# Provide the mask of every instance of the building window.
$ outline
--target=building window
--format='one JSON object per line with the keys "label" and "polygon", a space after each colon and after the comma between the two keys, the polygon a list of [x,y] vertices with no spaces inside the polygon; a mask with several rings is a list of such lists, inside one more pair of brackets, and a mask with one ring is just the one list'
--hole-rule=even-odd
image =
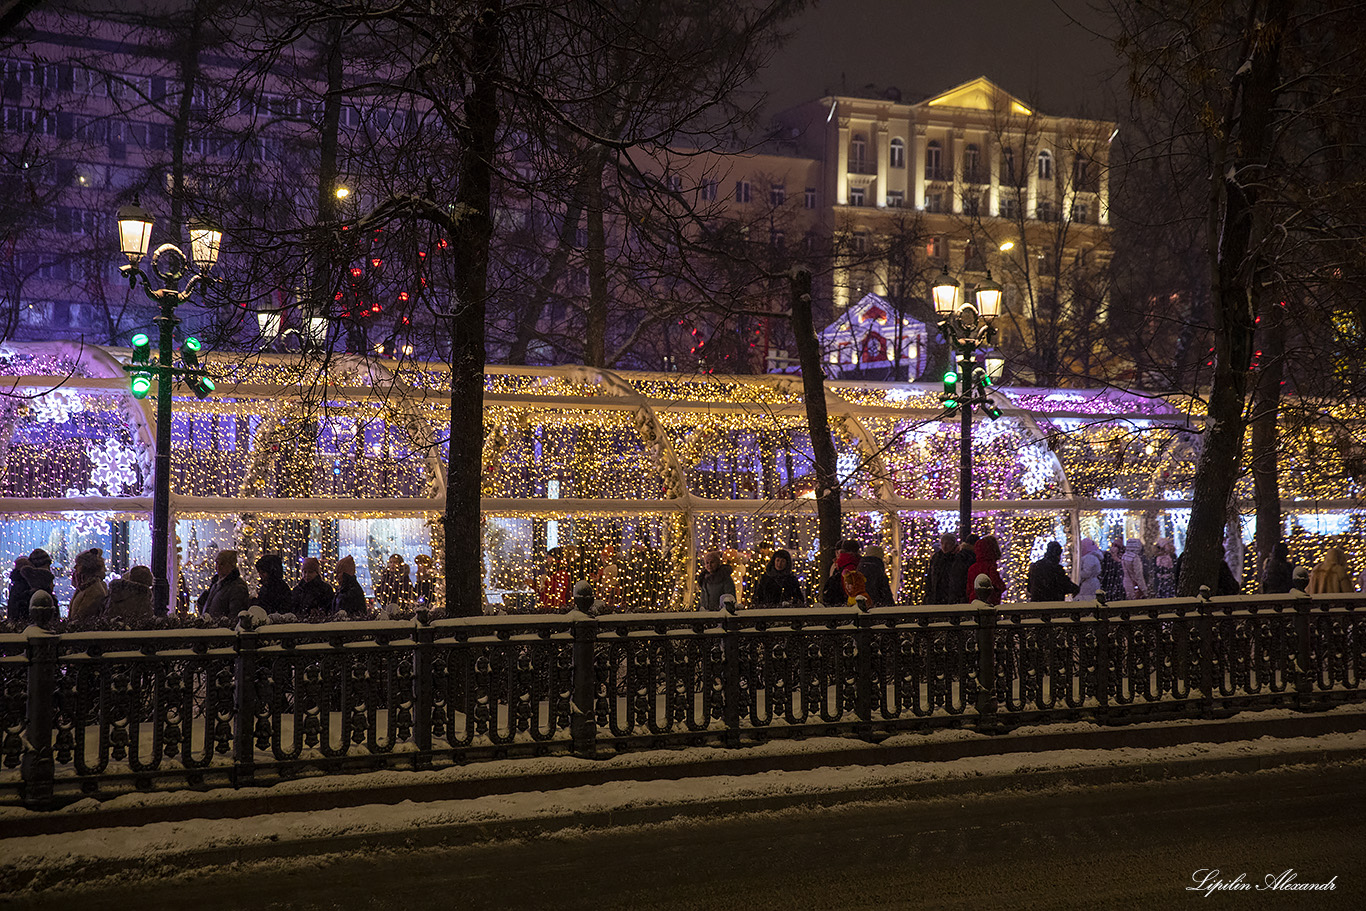
{"label": "building window", "polygon": [[774,207],[779,207],[784,205],[786,200],[785,186],[781,185],[774,185],[770,187],[770,205]]}
{"label": "building window", "polygon": [[1013,147],[1002,147],[1002,166],[1006,182],[1013,186],[1018,186],[1018,182],[1015,158],[1015,152]]}
{"label": "building window", "polygon": [[1077,155],[1073,162],[1073,181],[1076,190],[1084,192],[1096,192],[1096,174],[1091,159],[1085,153]]}
{"label": "building window", "polygon": [[1072,219],[1075,223],[1082,224],[1086,224],[1090,223],[1090,212],[1088,203],[1082,202],[1075,202],[1072,208]]}
{"label": "building window", "polygon": [[682,177],[679,175],[669,175],[666,179],[666,186],[669,191],[673,193],[681,192],[682,188]]}
{"label": "building window", "polygon": [[1041,150],[1038,154],[1037,158],[1038,164],[1038,178],[1041,180],[1051,180],[1053,176],[1053,159],[1051,153],[1046,150]]}
{"label": "building window", "polygon": [[981,197],[977,192],[971,191],[964,191],[962,198],[963,215],[964,214],[970,217],[977,217],[981,212]]}
{"label": "building window", "polygon": [[893,208],[902,208],[904,205],[904,191],[888,191],[886,198],[887,206]]}
{"label": "building window", "polygon": [[926,150],[925,171],[925,178],[929,180],[943,180],[942,159],[942,147],[938,140],[933,140],[928,143]]}
{"label": "building window", "polygon": [[899,138],[893,138],[890,142],[889,152],[890,166],[894,168],[905,168],[905,144],[903,140]]}
{"label": "building window", "polygon": [[817,206],[817,192],[815,187],[806,187],[804,193],[805,203],[805,208],[809,210],[814,210]]}
{"label": "building window", "polygon": [[941,237],[937,236],[931,236],[926,243],[926,255],[929,259],[938,260],[942,258],[943,252],[943,242]]}
{"label": "building window", "polygon": [[943,211],[943,200],[942,193],[936,192],[926,193],[924,207],[924,211],[928,213],[939,213]]}
{"label": "building window", "polygon": [[999,201],[999,215],[1003,218],[1013,219],[1018,217],[1018,204],[1017,197],[1012,193],[1002,195]]}
{"label": "building window", "polygon": [[856,172],[862,172],[865,165],[866,157],[866,140],[863,134],[854,134],[851,140],[850,149],[850,170]]}
{"label": "building window", "polygon": [[740,203],[749,203],[751,200],[751,185],[749,181],[745,180],[738,180],[735,185],[735,202]]}
{"label": "building window", "polygon": [[980,166],[980,154],[979,147],[974,144],[970,144],[965,147],[963,158],[963,179],[968,182],[975,183],[983,182]]}
{"label": "building window", "polygon": [[1039,221],[1048,222],[1055,221],[1053,205],[1050,200],[1039,200],[1036,206],[1036,217]]}
{"label": "building window", "polygon": [[861,206],[865,205],[865,189],[862,187],[852,187],[849,191],[849,204],[852,206]]}
{"label": "building window", "polygon": [[853,252],[861,254],[867,252],[867,232],[859,231],[853,234],[851,246]]}
{"label": "building window", "polygon": [[715,180],[706,180],[699,186],[699,193],[701,201],[714,201],[717,199],[718,187],[718,182]]}

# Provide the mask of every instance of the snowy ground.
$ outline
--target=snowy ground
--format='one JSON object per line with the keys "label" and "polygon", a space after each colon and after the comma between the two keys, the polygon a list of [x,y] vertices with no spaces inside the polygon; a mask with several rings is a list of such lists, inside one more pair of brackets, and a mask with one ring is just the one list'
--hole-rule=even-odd
{"label": "snowy ground", "polygon": [[[437,800],[300,812],[283,812],[228,819],[190,819],[131,827],[89,828],[67,834],[2,837],[14,822],[35,815],[19,808],[0,808],[0,894],[20,895],[61,882],[66,888],[83,879],[116,882],[121,868],[131,877],[147,876],[149,864],[193,869],[204,863],[246,861],[290,863],[289,859],[354,844],[424,834],[428,838],[467,843],[503,837],[518,824],[541,831],[696,816],[728,811],[829,802],[845,795],[867,800],[881,792],[900,797],[922,785],[928,793],[1049,787],[1132,777],[1137,769],[1158,777],[1209,773],[1221,767],[1312,762],[1326,756],[1366,758],[1366,731],[1309,737],[1273,738],[1227,743],[1197,743],[1151,749],[1069,750],[1009,753],[939,762],[909,762],[876,766],[839,764],[839,752],[868,747],[861,742],[827,738],[765,744],[746,751],[746,756],[818,751],[832,755],[830,766],[804,771],[776,771],[667,780],[620,781],[547,791],[521,791],[460,800]],[[624,755],[596,762],[567,757],[492,762],[422,773],[387,772],[287,782],[270,789],[123,796],[101,804],[89,799],[55,813],[88,817],[95,810],[186,804],[254,794],[269,799],[294,793],[421,784],[483,777],[502,778],[619,766],[642,767],[677,765],[682,755],[699,762],[735,755],[731,750],[703,748]],[[970,731],[944,731],[893,738],[883,745],[981,738]],[[1096,731],[1098,726],[1082,723],[1035,729],[1047,733]],[[1259,712],[1230,720],[1266,719],[1294,713]]]}

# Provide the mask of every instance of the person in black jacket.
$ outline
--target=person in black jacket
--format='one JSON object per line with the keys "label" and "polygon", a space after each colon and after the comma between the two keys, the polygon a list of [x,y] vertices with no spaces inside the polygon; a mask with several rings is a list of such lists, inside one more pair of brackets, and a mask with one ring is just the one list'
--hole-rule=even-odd
{"label": "person in black jacket", "polygon": [[[940,536],[939,547],[930,558],[926,581],[924,604],[957,604],[961,597],[961,587],[955,587],[953,569],[959,550],[957,538],[953,533],[945,533]],[[964,568],[972,563],[968,561]]]}
{"label": "person in black jacket", "polygon": [[268,614],[281,614],[290,612],[292,608],[292,592],[283,577],[283,562],[281,556],[274,554],[264,554],[255,561],[255,567],[260,577],[258,592],[252,603],[258,605]]}
{"label": "person in black jacket", "polygon": [[865,550],[858,564],[858,570],[865,578],[866,592],[870,606],[878,607],[895,605],[895,600],[886,569],[883,549],[876,545],[870,545]]}
{"label": "person in black jacket", "polygon": [[792,570],[792,562],[790,553],[782,548],[774,551],[756,586],[751,600],[754,607],[776,607],[786,602],[795,607],[806,607],[807,603],[800,582]]}
{"label": "person in black jacket", "polygon": [[309,557],[303,560],[301,566],[301,581],[291,592],[291,602],[292,612],[301,620],[317,621],[325,619],[331,611],[335,593],[331,585],[321,577],[321,564],[317,558]]}
{"label": "person in black jacket", "polygon": [[1062,548],[1058,541],[1049,541],[1044,556],[1030,566],[1027,583],[1029,600],[1037,602],[1057,602],[1064,601],[1068,595],[1075,595],[1080,591],[1079,586],[1071,580],[1060,563]]}
{"label": "person in black jacket", "polygon": [[332,607],[334,616],[339,615],[337,619],[362,619],[368,614],[368,607],[366,595],[356,578],[356,565],[353,557],[349,555],[338,560],[335,576],[337,585]]}
{"label": "person in black jacket", "polygon": [[1261,593],[1289,593],[1293,582],[1293,567],[1288,558],[1288,549],[1286,543],[1278,540],[1273,546],[1271,554],[1264,563],[1261,585]]}
{"label": "person in black jacket", "polygon": [[951,592],[944,604],[956,604],[967,603],[964,596],[968,586],[968,572],[977,559],[976,548],[979,538],[976,534],[970,533],[963,538],[959,546],[953,562],[950,567],[949,577],[946,583],[949,587],[947,591]]}

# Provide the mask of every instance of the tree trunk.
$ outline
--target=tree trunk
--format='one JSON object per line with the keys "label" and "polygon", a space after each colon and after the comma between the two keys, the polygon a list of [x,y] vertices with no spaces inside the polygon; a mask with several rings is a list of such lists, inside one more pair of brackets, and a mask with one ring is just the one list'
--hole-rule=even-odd
{"label": "tree trunk", "polygon": [[1212,300],[1215,323],[1215,368],[1205,427],[1205,439],[1193,480],[1193,504],[1178,590],[1181,595],[1195,595],[1203,584],[1216,589],[1227,512],[1239,472],[1247,423],[1246,408],[1255,325],[1252,288],[1255,274],[1254,232],[1258,232],[1257,173],[1271,151],[1271,123],[1278,95],[1278,66],[1288,14],[1288,0],[1269,0],[1264,21],[1254,24],[1250,15],[1244,40],[1249,53],[1245,74],[1236,76],[1233,97],[1222,123],[1226,155],[1215,157],[1208,223],[1212,278]]}
{"label": "tree trunk", "polygon": [[460,156],[457,197],[458,218],[451,238],[457,299],[451,319],[451,379],[448,475],[444,524],[446,611],[451,616],[474,616],[483,612],[481,513],[485,347],[484,329],[492,223],[490,205],[499,116],[496,78],[501,62],[500,27],[502,0],[484,0],[471,34],[472,49],[469,72],[470,91],[465,103],[466,142]]}
{"label": "tree trunk", "polygon": [[841,537],[841,519],[840,490],[836,469],[836,453],[829,425],[819,345],[815,334],[811,305],[811,272],[803,270],[793,272],[790,278],[790,301],[796,348],[802,373],[807,420],[813,453],[818,521],[819,550],[817,584],[822,583],[828,573]]}
{"label": "tree trunk", "polygon": [[1280,505],[1278,472],[1279,440],[1279,411],[1284,370],[1285,338],[1281,306],[1260,307],[1263,313],[1261,364],[1255,385],[1250,459],[1256,507],[1256,544],[1258,581],[1260,582],[1261,568],[1277,543],[1281,540],[1282,515]]}
{"label": "tree trunk", "polygon": [[587,259],[589,292],[584,353],[584,365],[604,368],[606,355],[605,344],[608,298],[606,247],[603,204],[602,171],[603,164],[600,155],[591,157],[593,164],[587,177]]}

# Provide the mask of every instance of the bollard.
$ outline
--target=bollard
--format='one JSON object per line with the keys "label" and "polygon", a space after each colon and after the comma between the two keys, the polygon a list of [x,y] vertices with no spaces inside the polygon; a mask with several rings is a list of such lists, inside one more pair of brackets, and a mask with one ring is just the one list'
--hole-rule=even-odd
{"label": "bollard", "polygon": [[594,653],[598,621],[577,610],[572,624],[573,642],[572,660],[573,686],[570,721],[572,749],[576,755],[586,758],[594,758],[596,754],[596,733],[595,704],[596,690]]}
{"label": "bollard", "polygon": [[45,631],[38,625],[31,625],[25,630],[28,667],[28,693],[25,737],[26,741],[21,763],[22,799],[25,806],[31,809],[50,809],[53,803],[55,770],[53,748],[54,708],[53,704],[57,674],[57,659],[61,635]]}
{"label": "bollard", "polygon": [[240,624],[237,635],[237,655],[235,663],[235,690],[234,773],[233,780],[237,787],[250,785],[254,779],[255,754],[254,729],[256,721],[256,688],[255,683],[259,634],[255,631],[253,619],[246,611],[240,616]]}

